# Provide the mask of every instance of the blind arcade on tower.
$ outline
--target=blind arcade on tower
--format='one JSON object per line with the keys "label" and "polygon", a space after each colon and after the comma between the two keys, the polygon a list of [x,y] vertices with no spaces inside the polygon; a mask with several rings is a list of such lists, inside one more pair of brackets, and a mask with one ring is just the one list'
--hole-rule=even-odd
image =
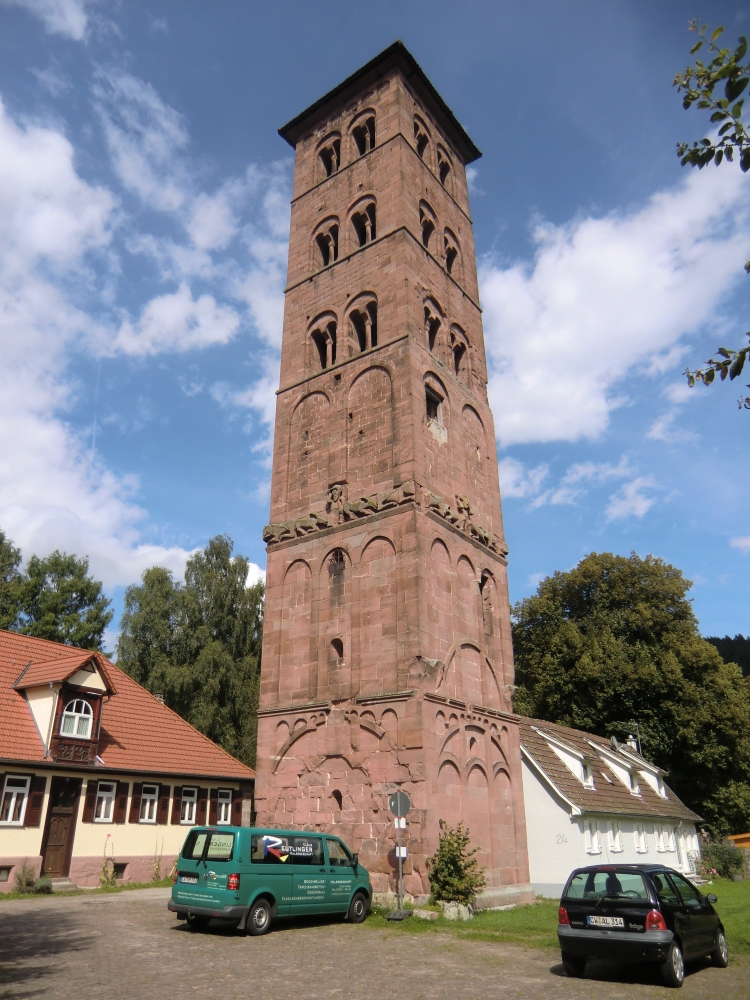
{"label": "blind arcade on tower", "polygon": [[399,787],[412,798],[404,888],[415,897],[430,892],[425,862],[438,845],[439,819],[467,824],[487,871],[488,898],[519,899],[529,888],[518,726],[510,701],[513,677],[506,564],[493,422],[487,399],[487,374],[465,166],[481,154],[403,45],[397,42],[279,131],[295,150],[294,189],[273,464],[263,647],[256,792],[258,823],[270,827],[333,830],[358,850],[377,891],[394,891],[397,862],[388,798]]}

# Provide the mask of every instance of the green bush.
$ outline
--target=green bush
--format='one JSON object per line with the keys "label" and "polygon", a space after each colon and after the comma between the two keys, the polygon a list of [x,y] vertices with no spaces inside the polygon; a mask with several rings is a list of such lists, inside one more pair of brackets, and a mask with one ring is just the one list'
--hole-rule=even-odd
{"label": "green bush", "polygon": [[450,828],[445,821],[441,819],[439,845],[435,855],[427,860],[427,866],[433,901],[455,901],[469,906],[473,902],[478,892],[485,887],[484,869],[480,869],[476,858],[477,848],[469,850],[470,836],[469,830],[464,828],[461,821],[455,829]]}
{"label": "green bush", "polygon": [[29,863],[28,858],[24,858],[20,868],[15,874],[15,879],[17,891],[21,893],[34,893],[37,878],[36,871],[33,865]]}
{"label": "green bush", "polygon": [[742,852],[732,845],[717,840],[701,846],[701,861],[700,866],[703,874],[709,878],[713,875],[723,878],[728,878],[734,873],[742,873],[744,866],[744,861]]}
{"label": "green bush", "polygon": [[38,894],[52,894],[52,884],[51,879],[43,877],[36,880],[34,887],[34,892]]}

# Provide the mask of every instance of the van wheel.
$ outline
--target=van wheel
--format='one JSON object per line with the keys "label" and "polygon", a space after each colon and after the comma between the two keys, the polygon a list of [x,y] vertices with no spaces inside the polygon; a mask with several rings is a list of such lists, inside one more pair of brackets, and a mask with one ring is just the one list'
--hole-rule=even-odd
{"label": "van wheel", "polygon": [[357,924],[363,922],[366,918],[368,909],[366,896],[362,893],[358,891],[352,899],[347,915],[348,922]]}
{"label": "van wheel", "polygon": [[271,906],[267,899],[258,899],[251,907],[248,914],[246,924],[246,930],[253,936],[259,936],[267,933],[271,926],[272,918]]}
{"label": "van wheel", "polygon": [[561,953],[563,967],[568,977],[577,978],[583,977],[587,960],[585,956],[575,956],[565,953]]}
{"label": "van wheel", "polygon": [[716,947],[711,956],[713,965],[720,968],[726,968],[729,963],[728,949],[726,939],[723,930],[718,929],[716,937]]}
{"label": "van wheel", "polygon": [[189,914],[186,918],[188,925],[195,930],[201,930],[206,928],[210,921],[210,917],[203,915]]}
{"label": "van wheel", "polygon": [[684,962],[682,950],[676,941],[672,941],[668,952],[666,961],[662,964],[661,969],[662,978],[666,986],[674,988],[678,988],[682,987],[684,980]]}

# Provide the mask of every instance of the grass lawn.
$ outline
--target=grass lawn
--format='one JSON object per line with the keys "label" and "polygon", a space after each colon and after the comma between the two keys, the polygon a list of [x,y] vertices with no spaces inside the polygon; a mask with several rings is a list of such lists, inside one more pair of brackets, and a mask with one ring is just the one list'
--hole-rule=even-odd
{"label": "grass lawn", "polygon": [[117,893],[125,891],[150,888],[171,887],[173,883],[172,877],[158,881],[146,883],[125,883],[121,885],[111,886],[81,890],[69,890],[57,893],[43,893],[29,892],[23,893],[16,891],[5,893],[0,893],[0,904],[3,900],[22,899],[34,899],[58,897],[72,895],[96,895],[106,893]]}
{"label": "grass lawn", "polygon": [[[426,921],[413,917],[402,922],[386,921],[387,911],[374,908],[367,920],[368,926],[396,933],[424,933],[447,932],[456,937],[467,939],[511,943],[537,948],[557,948],[557,915],[559,903],[555,900],[539,899],[533,905],[518,907],[508,911],[480,912],[469,922],[447,921],[441,916],[436,921]],[[730,954],[750,954],[750,879],[737,883],[721,879],[700,888],[704,893],[713,892],[719,899],[715,907],[725,927]]]}

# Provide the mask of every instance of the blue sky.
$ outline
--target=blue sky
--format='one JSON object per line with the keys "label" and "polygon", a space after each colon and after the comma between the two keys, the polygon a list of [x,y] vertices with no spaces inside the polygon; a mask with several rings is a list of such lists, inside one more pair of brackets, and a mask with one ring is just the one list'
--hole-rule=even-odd
{"label": "blue sky", "polygon": [[684,112],[670,81],[688,60],[690,16],[725,24],[730,41],[750,26],[745,4],[726,2],[543,2],[325,2],[45,0],[0,0],[0,525],[28,556],[58,548],[85,555],[120,607],[124,588],[155,562],[180,572],[189,551],[226,532],[262,572],[270,473],[269,460],[281,325],[292,159],[276,129],[395,39],[402,38],[484,153],[471,173],[472,201],[510,558],[511,599],[529,595],[543,575],[573,566],[587,551],[654,553],[679,566],[694,583],[694,606],[705,634],[750,633],[749,413],[737,411],[738,386],[688,390],[680,373],[723,344],[738,345],[750,323],[750,281],[741,268],[750,251],[750,180],[733,167],[689,172],[678,165],[674,143],[703,136],[706,120]]}

